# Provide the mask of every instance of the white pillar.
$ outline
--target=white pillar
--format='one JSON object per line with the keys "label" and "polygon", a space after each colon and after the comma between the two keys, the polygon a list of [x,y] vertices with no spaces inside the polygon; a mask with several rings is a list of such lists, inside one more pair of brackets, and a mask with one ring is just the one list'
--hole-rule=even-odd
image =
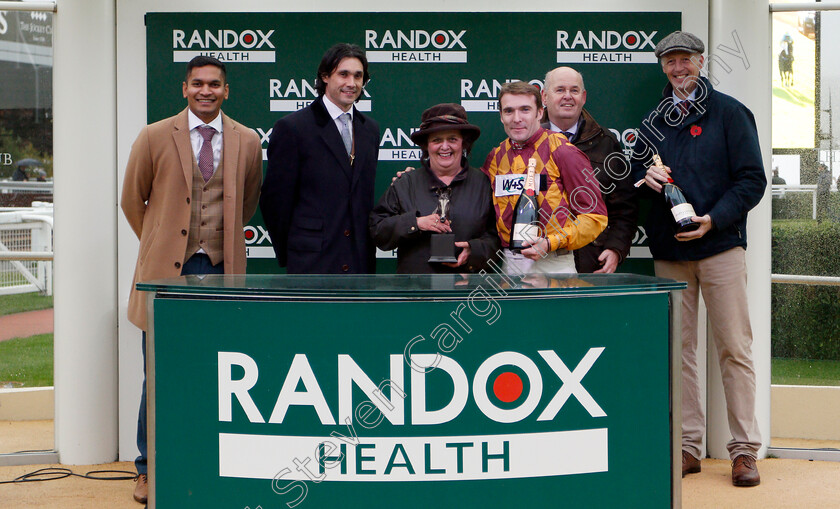
{"label": "white pillar", "polygon": [[54,111],[55,223],[55,440],[61,464],[90,464],[114,461],[117,456],[117,396],[116,203],[114,198],[116,189],[115,10],[114,0],[64,0],[59,3],[55,18],[53,107]]}
{"label": "white pillar", "polygon": [[[768,2],[764,0],[710,0],[708,56],[718,55],[725,65],[712,59],[709,70],[712,76],[719,81],[715,88],[743,102],[755,115],[766,174],[770,181],[771,155],[771,79],[770,36],[771,23]],[[763,457],[770,442],[770,350],[771,199],[769,188],[760,204],[749,213],[747,229],[748,248],[746,253],[748,285],[747,289],[754,342],[752,347],[756,371],[756,412],[763,443],[758,455]],[[719,367],[714,350],[710,345],[708,352],[707,451],[712,458],[729,458],[726,443],[731,440]]]}

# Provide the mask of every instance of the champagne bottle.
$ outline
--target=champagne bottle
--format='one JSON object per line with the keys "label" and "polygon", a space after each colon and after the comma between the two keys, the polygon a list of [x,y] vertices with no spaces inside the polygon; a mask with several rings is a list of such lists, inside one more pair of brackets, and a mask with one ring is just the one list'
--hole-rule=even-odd
{"label": "champagne bottle", "polygon": [[523,188],[514,208],[512,227],[509,248],[514,251],[520,251],[528,247],[524,243],[534,243],[541,237],[537,212],[538,208],[536,194],[535,174],[536,162],[535,158],[529,158],[527,172]]}
{"label": "champagne bottle", "polygon": [[[696,215],[694,208],[686,199],[681,189],[673,183],[669,175],[668,182],[663,184],[663,188],[662,192],[673,216],[676,233],[681,233],[694,231],[698,229],[700,224],[692,221],[691,217]],[[656,153],[653,157],[654,164],[658,167],[663,167],[662,160]]]}

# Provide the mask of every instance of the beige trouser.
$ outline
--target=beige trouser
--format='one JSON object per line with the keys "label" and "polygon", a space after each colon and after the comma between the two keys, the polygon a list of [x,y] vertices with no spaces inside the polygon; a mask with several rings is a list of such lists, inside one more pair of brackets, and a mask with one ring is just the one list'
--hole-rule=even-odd
{"label": "beige trouser", "polygon": [[546,256],[542,257],[535,261],[525,257],[520,253],[514,253],[508,249],[504,249],[504,263],[503,270],[506,274],[511,275],[522,273],[565,274],[576,274],[573,252],[564,249],[559,249],[553,252],[546,253]]}
{"label": "beige trouser", "polygon": [[670,261],[654,260],[656,276],[687,282],[688,286],[682,294],[682,448],[699,459],[705,427],[704,403],[701,399],[697,365],[697,326],[698,290],[702,291],[719,360],[727,408],[729,426],[732,438],[727,445],[731,460],[744,453],[756,458],[761,439],[755,415],[755,374],[751,350],[752,338],[746,292],[745,250],[739,246],[698,261]]}

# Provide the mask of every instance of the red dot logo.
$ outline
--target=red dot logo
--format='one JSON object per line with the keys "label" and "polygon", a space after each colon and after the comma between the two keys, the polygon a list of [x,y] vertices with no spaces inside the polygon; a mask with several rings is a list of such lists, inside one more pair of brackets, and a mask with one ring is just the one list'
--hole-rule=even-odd
{"label": "red dot logo", "polygon": [[636,43],[637,39],[636,36],[632,35],[629,35],[626,39],[626,41],[628,45],[632,45]]}
{"label": "red dot logo", "polygon": [[435,36],[435,42],[438,44],[442,44],[445,42],[445,38],[443,34],[439,34]]}
{"label": "red dot logo", "polygon": [[255,238],[255,233],[254,231],[250,229],[246,229],[244,232],[245,239],[247,240],[251,240]]}
{"label": "red dot logo", "polygon": [[626,138],[627,142],[632,143],[635,139],[636,138],[635,134],[631,133],[628,133],[625,138]]}
{"label": "red dot logo", "polygon": [[493,384],[493,391],[496,397],[501,401],[506,403],[510,403],[517,400],[521,396],[523,389],[523,383],[521,379],[517,374],[510,372],[504,372],[497,376]]}
{"label": "red dot logo", "polygon": [[248,44],[250,44],[254,42],[254,36],[251,34],[245,34],[242,38],[243,43]]}

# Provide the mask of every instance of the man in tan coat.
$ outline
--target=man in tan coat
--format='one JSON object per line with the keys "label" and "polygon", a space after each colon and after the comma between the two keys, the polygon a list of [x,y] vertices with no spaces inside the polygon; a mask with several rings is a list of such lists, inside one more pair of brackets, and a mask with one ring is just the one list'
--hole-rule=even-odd
{"label": "man in tan coat", "polygon": [[[147,327],[145,296],[136,290],[136,283],[188,274],[244,274],[246,266],[244,225],[253,215],[257,207],[262,176],[262,155],[259,135],[221,113],[221,105],[229,94],[224,64],[211,57],[199,56],[189,62],[183,92],[189,106],[179,114],[144,127],[133,146],[128,161],[122,193],[121,206],[128,221],[141,242],[128,307],[129,320],[145,331]],[[134,498],[144,504],[147,496],[145,386],[144,382],[138,421],[138,446],[141,454],[136,461],[138,477]],[[143,351],[145,360],[145,332],[143,333]]]}

